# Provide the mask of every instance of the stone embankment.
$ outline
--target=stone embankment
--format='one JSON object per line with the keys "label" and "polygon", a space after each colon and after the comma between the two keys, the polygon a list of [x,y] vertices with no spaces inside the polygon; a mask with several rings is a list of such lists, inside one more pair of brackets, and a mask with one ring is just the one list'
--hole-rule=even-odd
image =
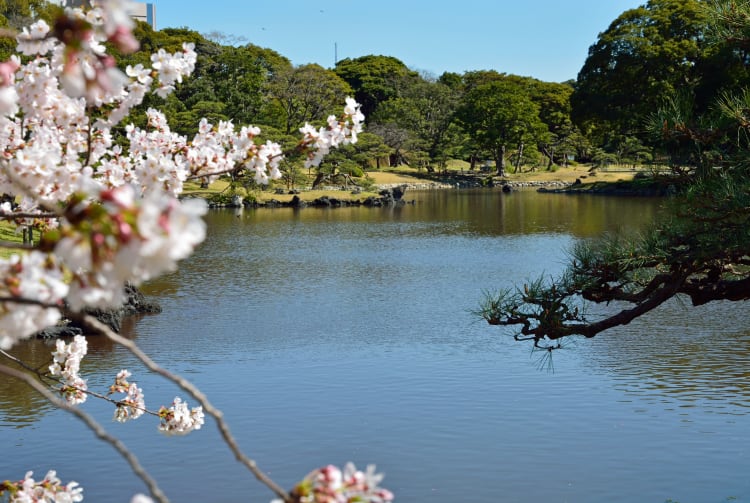
{"label": "stone embankment", "polygon": [[[513,190],[534,188],[554,191],[567,189],[572,184],[560,181],[529,181],[519,182],[507,181],[488,183],[483,183],[479,178],[462,178],[445,182],[420,182],[381,184],[373,186],[379,192],[379,197],[370,196],[364,199],[358,199],[351,197],[340,197],[323,196],[312,201],[304,201],[299,196],[301,190],[294,190],[287,193],[294,196],[288,201],[283,201],[273,198],[263,202],[246,200],[236,196],[231,202],[221,203],[208,202],[211,208],[268,208],[291,207],[295,208],[316,207],[368,206],[373,207],[388,206],[408,203],[403,198],[403,194],[408,191],[458,189],[477,188],[502,188],[505,193]],[[339,186],[323,186],[319,190],[349,192],[352,197],[361,193],[361,189],[357,187],[352,188]],[[279,189],[278,194],[288,194]]]}
{"label": "stone embankment", "polygon": [[420,182],[416,183],[403,183],[385,184],[381,184],[374,186],[379,190],[386,190],[398,187],[403,187],[409,190],[422,190],[445,189],[450,189],[455,188],[455,185],[439,182]]}
{"label": "stone embankment", "polygon": [[[391,187],[381,189],[378,196],[369,196],[363,199],[357,199],[349,197],[342,198],[323,196],[311,201],[306,201],[299,197],[299,191],[291,191],[292,198],[288,201],[283,201],[272,199],[262,202],[244,200],[236,197],[230,204],[208,204],[212,208],[274,208],[289,207],[294,208],[317,207],[340,207],[357,206],[376,207],[405,205],[414,201],[407,201],[403,199],[404,193],[409,189],[409,184],[395,184]],[[358,189],[350,190],[351,195],[356,195],[361,193]],[[336,188],[343,191],[347,189]]]}
{"label": "stone embankment", "polygon": [[676,185],[672,184],[656,183],[649,185],[635,185],[627,183],[609,183],[598,185],[584,185],[580,183],[576,183],[563,187],[542,187],[537,190],[541,192],[569,194],[587,194],[617,196],[644,197],[664,197],[676,195],[679,191]]}

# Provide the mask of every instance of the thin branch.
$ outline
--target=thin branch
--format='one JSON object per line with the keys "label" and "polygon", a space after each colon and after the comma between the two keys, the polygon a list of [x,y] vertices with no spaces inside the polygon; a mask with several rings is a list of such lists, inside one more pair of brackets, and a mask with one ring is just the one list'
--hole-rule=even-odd
{"label": "thin branch", "polygon": [[253,475],[286,502],[293,502],[292,498],[285,490],[259,469],[255,461],[246,456],[240,449],[227,424],[223,417],[223,413],[209,402],[205,394],[189,381],[180,376],[171,373],[157,364],[132,341],[116,333],[108,326],[89,315],[76,314],[72,315],[87,328],[91,330],[102,334],[114,342],[123,346],[140,359],[148,369],[172,381],[194,397],[201,405],[206,413],[214,417],[222,437],[238,461],[248,468]]}
{"label": "thin branch", "polygon": [[[113,399],[108,395],[66,384],[65,386],[85,394],[108,402],[116,406],[126,406],[140,410],[144,413],[157,417],[160,417],[158,412],[152,411],[143,407],[137,407],[131,403],[120,400]],[[62,379],[45,373],[26,364],[26,363],[3,350],[0,350],[0,355],[14,362],[26,370],[36,375],[42,382],[45,378],[59,384],[63,384]]]}
{"label": "thin branch", "polygon": [[0,372],[23,381],[43,396],[54,405],[78,417],[100,439],[110,444],[129,464],[133,472],[145,483],[153,497],[160,503],[169,503],[168,499],[155,481],[142,466],[135,455],[117,438],[111,435],[97,422],[88,414],[62,400],[51,392],[43,385],[29,375],[16,369],[0,364]]}
{"label": "thin branch", "polygon": [[10,249],[25,250],[31,250],[38,249],[37,245],[28,244],[24,244],[16,242],[0,240],[0,248]]}
{"label": "thin branch", "polygon": [[26,305],[34,305],[49,309],[62,309],[61,304],[51,303],[45,303],[38,300],[25,298],[21,297],[0,297],[0,304],[5,303],[12,303]]}
{"label": "thin branch", "polygon": [[8,213],[0,213],[0,219],[5,220],[9,220],[25,218],[40,219],[48,219],[59,218],[60,215],[50,212],[43,212],[39,213],[35,212],[21,212],[17,213],[12,212]]}

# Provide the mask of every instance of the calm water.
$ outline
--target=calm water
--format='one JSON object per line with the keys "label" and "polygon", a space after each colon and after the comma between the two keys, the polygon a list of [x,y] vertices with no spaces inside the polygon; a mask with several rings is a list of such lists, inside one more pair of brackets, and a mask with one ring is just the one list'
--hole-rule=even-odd
{"label": "calm water", "polygon": [[[146,286],[147,292],[159,298],[165,312],[133,321],[126,332],[161,363],[195,381],[224,412],[242,447],[283,486],[290,487],[312,468],[330,463],[376,464],[386,475],[384,483],[401,502],[665,502],[750,501],[750,330],[746,304],[728,303],[693,309],[675,302],[630,326],[578,343],[554,356],[554,374],[540,369],[528,345],[512,342],[504,331],[476,319],[469,311],[477,307],[483,292],[561,270],[567,248],[577,240],[624,228],[636,228],[658,215],[658,200],[492,192],[438,191],[406,194],[418,204],[395,209],[273,210],[210,213],[208,241],[178,272]],[[54,467],[63,480],[76,480],[85,487],[86,501],[127,502],[142,486],[124,463],[74,419],[47,406],[33,394],[0,376],[0,479],[21,478],[27,469],[39,475]],[[129,444],[175,502],[265,502],[273,496],[234,461],[210,421],[203,430],[185,438],[167,438],[156,433],[156,421],[145,418],[126,426],[109,422],[111,408],[92,400],[84,406]],[[105,390],[117,369],[130,368],[153,410],[179,394],[174,386],[145,372],[126,351],[93,337],[84,369],[90,388]],[[41,366],[51,348],[36,340],[15,352]]]}

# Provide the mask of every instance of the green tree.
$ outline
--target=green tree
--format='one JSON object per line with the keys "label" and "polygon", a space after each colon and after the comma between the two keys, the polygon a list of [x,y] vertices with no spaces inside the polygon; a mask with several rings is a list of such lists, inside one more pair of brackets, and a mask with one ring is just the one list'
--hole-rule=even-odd
{"label": "green tree", "polygon": [[315,64],[284,68],[274,74],[267,86],[268,95],[275,103],[279,111],[277,117],[282,120],[276,125],[289,134],[306,123],[325,119],[328,115],[337,113],[346,96],[351,94],[351,87],[333,72]]}
{"label": "green tree", "polygon": [[570,84],[548,83],[535,81],[531,84],[532,90],[531,99],[539,105],[539,118],[547,127],[549,134],[541,135],[538,147],[539,151],[547,158],[547,169],[551,168],[554,163],[559,160],[562,165],[566,162],[569,151],[566,147],[572,135],[576,134],[576,126],[572,124],[570,98],[573,92],[573,88]]}
{"label": "green tree", "polygon": [[[611,235],[598,240],[578,243],[571,252],[571,262],[563,275],[555,280],[543,278],[487,296],[480,312],[490,324],[517,327],[516,340],[532,340],[536,347],[551,351],[561,347],[564,338],[575,335],[593,337],[613,327],[627,324],[676,296],[686,298],[695,306],[719,300],[738,301],[750,298],[750,138],[750,91],[734,95],[721,94],[715,97],[715,106],[722,116],[721,130],[731,133],[733,148],[726,151],[725,162],[710,169],[698,169],[688,178],[684,193],[672,199],[672,217],[655,225],[648,233],[636,238]],[[717,28],[725,28],[731,20],[737,23],[730,38],[720,29],[724,43],[735,48],[749,47],[750,38],[750,4],[721,0],[705,5],[707,19],[712,15]],[[688,137],[698,145],[714,140],[692,122],[671,120],[675,110],[665,107],[661,123],[663,137]],[[610,315],[592,317],[588,316],[588,304],[608,304],[616,302]]]}
{"label": "green tree", "polygon": [[706,26],[706,17],[699,0],[650,0],[646,5],[626,11],[610,24],[607,30],[600,34],[597,41],[589,50],[589,54],[579,74],[572,97],[573,117],[576,123],[585,130],[587,126],[596,125],[593,132],[603,136],[610,130],[627,135],[642,131],[642,121],[661,105],[662,100],[679,89],[687,88],[696,91],[701,82],[703,63],[707,56],[702,43]]}
{"label": "green tree", "polygon": [[355,99],[361,104],[361,111],[369,118],[375,111],[378,105],[388,100],[399,96],[403,88],[419,77],[417,73],[407,68],[405,64],[396,58],[388,56],[369,55],[353,59],[348,58],[337,62],[335,69],[336,74],[349,84],[353,90]]}
{"label": "green tree", "polygon": [[498,175],[504,176],[505,172],[507,151],[509,147],[515,149],[521,154],[525,145],[536,145],[537,139],[546,132],[546,127],[539,118],[539,107],[531,99],[527,88],[514,79],[504,78],[479,85],[469,90],[457,112],[457,117],[474,142],[482,149],[490,153],[495,161]]}
{"label": "green tree", "polygon": [[61,10],[61,6],[42,0],[0,0],[0,28],[10,29],[11,33],[0,35],[0,61],[6,61],[11,55],[16,53],[16,42],[12,32],[29,25],[33,20],[40,19],[44,19],[51,25]]}
{"label": "green tree", "polygon": [[459,103],[459,92],[441,82],[427,76],[414,81],[403,89],[401,95],[380,104],[370,121],[376,124],[392,123],[409,133],[409,150],[425,152],[429,162],[445,164],[450,150],[456,142],[455,114]]}

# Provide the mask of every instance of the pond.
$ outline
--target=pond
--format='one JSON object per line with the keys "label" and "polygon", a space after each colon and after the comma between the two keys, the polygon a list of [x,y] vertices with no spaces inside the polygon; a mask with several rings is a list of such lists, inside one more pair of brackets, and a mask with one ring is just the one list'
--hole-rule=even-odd
{"label": "pond", "polygon": [[[661,213],[661,200],[472,190],[406,192],[416,203],[397,208],[290,209],[210,212],[208,240],[176,272],[144,286],[162,305],[164,313],[130,320],[124,331],[161,364],[195,382],[224,413],[241,447],[282,486],[289,488],[313,468],[350,461],[362,467],[373,462],[386,475],[383,484],[402,502],[663,502],[670,499],[684,503],[750,499],[750,324],[745,303],[718,303],[696,309],[676,300],[630,325],[575,344],[553,356],[554,370],[539,367],[539,355],[526,343],[513,342],[507,330],[489,326],[473,314],[485,292],[561,271],[571,244],[609,232],[641,230]],[[54,409],[19,384],[0,375],[0,480],[22,478],[27,469],[39,476],[54,468],[62,479],[81,482],[87,501],[125,502],[145,488],[113,450],[67,414]],[[111,423],[112,408],[91,399],[83,406],[130,446],[174,502],[267,502],[274,496],[233,460],[210,418],[203,429],[183,438],[158,435],[153,417],[126,424]],[[148,373],[126,350],[92,337],[82,371],[92,389],[106,391],[118,369],[129,368],[152,410],[185,394],[170,383]],[[47,342],[33,341],[12,350],[30,362],[42,366],[51,349]]]}

